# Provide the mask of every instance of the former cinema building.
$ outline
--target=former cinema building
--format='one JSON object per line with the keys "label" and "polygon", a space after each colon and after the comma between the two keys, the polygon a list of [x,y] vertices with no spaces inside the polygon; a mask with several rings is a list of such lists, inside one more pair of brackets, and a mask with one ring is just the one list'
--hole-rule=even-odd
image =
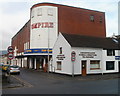
{"label": "former cinema building", "polygon": [[[16,34],[12,39],[12,45],[14,49],[14,54],[15,58],[12,61],[13,64],[16,64],[22,67],[30,68],[38,70],[43,70],[45,66],[45,68],[49,68],[49,71],[55,72],[59,71],[57,69],[57,62],[56,60],[60,57],[56,58],[55,56],[58,55],[58,54],[56,50],[60,49],[55,45],[57,45],[62,48],[62,42],[64,39],[59,41],[62,41],[58,43],[57,43],[62,35],[62,34],[75,35],[73,34],[84,36],[82,37],[86,36],[89,38],[93,38],[91,37],[97,38],[101,38],[106,39],[106,33],[105,18],[105,14],[106,13],[97,11],[81,8],[73,7],[64,5],[49,3],[40,3],[32,6],[30,10],[30,19]],[[101,64],[106,64],[101,62],[102,58],[104,57],[102,53],[104,53],[103,48],[104,50],[104,46],[100,45],[103,42],[99,43],[95,43],[98,45],[91,45],[94,43],[89,43],[89,40],[86,39],[85,42],[81,40],[80,43],[78,42],[73,47],[77,47],[77,45],[79,46],[82,51],[78,52],[79,54],[80,59],[82,58],[84,54],[88,54],[89,51],[86,50],[93,48],[92,50],[90,54],[92,54],[96,55],[97,54],[93,49],[97,50],[95,46],[100,46],[98,48],[101,50],[99,55],[95,56],[91,56],[98,58],[96,59],[99,64],[92,67],[99,66],[100,66],[101,69]],[[114,66],[116,71],[114,72],[118,72],[118,64],[114,57],[118,55],[116,54],[113,58],[116,65]],[[84,61],[86,62],[86,66],[90,67],[88,63],[92,62],[89,57],[89,61]],[[113,49],[111,46],[107,46],[107,48],[112,50],[114,49],[118,49],[116,46]],[[63,70],[60,66],[64,66],[66,64],[62,63],[61,65],[59,64],[60,69]],[[76,74],[81,74],[79,68],[79,73],[77,68],[76,70]],[[90,73],[99,73],[98,71],[94,70]],[[63,73],[71,74],[70,70],[68,73],[64,71],[60,72]],[[76,63],[80,66],[83,64],[79,62],[80,63]],[[86,46],[83,46],[82,43],[86,43]],[[67,64],[64,68],[65,71],[66,66],[68,71],[68,69]],[[86,47],[88,43],[89,47]],[[66,40],[65,42],[70,42]],[[68,48],[66,47],[66,49],[70,49]],[[109,42],[109,39],[108,41],[105,42]],[[78,45],[82,44],[81,45],[81,46]],[[50,65],[49,62],[47,62],[50,61]],[[77,67],[80,68],[82,68],[81,67]],[[70,38],[73,39],[75,38]],[[72,48],[72,44],[71,47]]]}

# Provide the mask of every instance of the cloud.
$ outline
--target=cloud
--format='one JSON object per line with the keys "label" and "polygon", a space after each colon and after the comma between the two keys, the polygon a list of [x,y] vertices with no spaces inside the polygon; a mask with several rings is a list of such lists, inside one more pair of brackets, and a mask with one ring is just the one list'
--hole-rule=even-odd
{"label": "cloud", "polygon": [[[2,37],[4,38],[0,38],[0,41],[3,41],[1,42],[2,44],[2,49],[7,49],[7,48],[10,44],[11,43],[11,39],[24,25],[29,19],[30,17],[29,10],[30,10],[29,8],[21,11],[20,8],[17,10],[16,10],[17,7],[18,9],[17,5],[16,8],[15,7],[15,5],[14,8],[12,9],[8,9],[11,7],[9,6],[7,7],[9,8],[4,7],[8,5],[11,5],[11,4],[7,4],[6,5],[2,7],[2,11],[0,12],[0,16],[1,20],[0,18],[1,23],[0,24],[1,28],[0,29],[0,33],[1,37]],[[16,6],[16,4],[17,3],[13,3],[12,5],[13,5],[15,4]],[[21,6],[22,4],[24,5],[25,3],[21,3]],[[7,11],[11,11],[11,13],[9,12]],[[5,4],[4,2],[3,6]],[[22,5],[21,7],[22,9]]]}

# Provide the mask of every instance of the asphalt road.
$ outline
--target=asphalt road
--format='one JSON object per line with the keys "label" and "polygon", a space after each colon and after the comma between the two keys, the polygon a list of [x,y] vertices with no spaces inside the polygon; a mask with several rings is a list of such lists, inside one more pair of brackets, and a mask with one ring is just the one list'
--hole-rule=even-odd
{"label": "asphalt road", "polygon": [[[2,94],[118,94],[118,81],[120,80],[119,78],[104,80],[78,80],[68,76],[62,76],[50,73],[45,73],[38,71],[33,70],[29,70],[21,69],[21,74],[19,75],[13,75],[19,80],[20,80],[26,84],[26,86],[17,88],[4,89],[2,92],[4,93]],[[53,75],[48,75],[51,74]]]}

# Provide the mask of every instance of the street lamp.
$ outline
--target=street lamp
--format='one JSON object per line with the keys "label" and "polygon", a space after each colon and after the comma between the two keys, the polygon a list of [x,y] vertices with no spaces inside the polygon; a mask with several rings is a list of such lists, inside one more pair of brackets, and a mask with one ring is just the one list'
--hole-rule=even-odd
{"label": "street lamp", "polygon": [[49,73],[49,25],[48,28],[48,68],[47,72]]}

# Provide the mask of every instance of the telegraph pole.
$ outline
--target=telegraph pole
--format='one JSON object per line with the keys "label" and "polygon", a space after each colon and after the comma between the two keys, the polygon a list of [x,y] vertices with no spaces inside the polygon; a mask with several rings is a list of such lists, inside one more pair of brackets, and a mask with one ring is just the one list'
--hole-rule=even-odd
{"label": "telegraph pole", "polygon": [[47,71],[49,74],[49,64],[50,66],[49,61],[49,25],[48,27],[48,67]]}

